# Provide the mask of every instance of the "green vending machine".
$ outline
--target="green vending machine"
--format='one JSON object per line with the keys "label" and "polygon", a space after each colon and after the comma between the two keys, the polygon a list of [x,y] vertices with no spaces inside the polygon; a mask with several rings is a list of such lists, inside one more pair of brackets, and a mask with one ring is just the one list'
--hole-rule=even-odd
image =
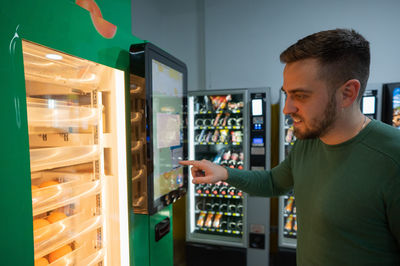
{"label": "green vending machine", "polygon": [[0,78],[2,85],[1,113],[3,146],[0,163],[2,185],[0,191],[2,218],[0,224],[1,235],[0,246],[1,254],[0,265],[32,266],[37,265],[100,265],[104,266],[153,265],[152,256],[168,262],[172,254],[172,241],[165,236],[163,249],[157,249],[154,231],[149,229],[155,226],[161,231],[165,230],[164,224],[155,221],[158,216],[167,216],[171,218],[171,206],[157,210],[152,216],[134,214],[132,197],[132,177],[137,161],[132,161],[131,151],[137,148],[131,145],[131,121],[136,119],[131,112],[130,59],[129,46],[144,42],[130,34],[131,2],[126,0],[111,1],[107,0],[62,0],[56,1],[44,0],[30,1],[5,1],[0,8],[1,37],[0,46]]}

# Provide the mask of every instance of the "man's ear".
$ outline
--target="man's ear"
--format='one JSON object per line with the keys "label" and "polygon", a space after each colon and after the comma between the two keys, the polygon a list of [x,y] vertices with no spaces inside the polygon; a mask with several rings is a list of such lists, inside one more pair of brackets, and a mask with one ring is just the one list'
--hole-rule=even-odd
{"label": "man's ear", "polygon": [[356,79],[351,79],[344,83],[340,89],[341,96],[340,94],[340,96],[342,101],[341,105],[344,109],[344,107],[348,107],[354,103],[356,101],[360,91],[360,86],[361,86],[360,82]]}

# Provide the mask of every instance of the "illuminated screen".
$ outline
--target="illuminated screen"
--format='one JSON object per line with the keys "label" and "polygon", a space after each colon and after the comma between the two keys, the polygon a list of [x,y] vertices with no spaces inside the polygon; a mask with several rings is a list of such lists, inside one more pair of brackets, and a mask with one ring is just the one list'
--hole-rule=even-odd
{"label": "illuminated screen", "polygon": [[400,129],[400,88],[395,88],[393,91],[393,116],[392,125],[395,127]]}
{"label": "illuminated screen", "polygon": [[183,186],[183,167],[178,164],[179,160],[183,160],[183,112],[182,108],[183,104],[183,74],[156,60],[152,59],[152,86],[153,90],[152,107],[152,113],[153,123],[152,127],[153,133],[153,152],[154,156],[153,160],[154,168],[154,201],[164,195]]}
{"label": "illuminated screen", "polygon": [[252,143],[255,144],[263,144],[264,143],[264,139],[262,138],[253,138],[253,139]]}
{"label": "illuminated screen", "polygon": [[252,114],[253,116],[257,116],[262,115],[262,99],[253,99],[252,102]]}
{"label": "illuminated screen", "polygon": [[365,96],[363,97],[362,110],[363,114],[374,114],[376,109],[375,102],[376,104],[375,97],[376,96]]}

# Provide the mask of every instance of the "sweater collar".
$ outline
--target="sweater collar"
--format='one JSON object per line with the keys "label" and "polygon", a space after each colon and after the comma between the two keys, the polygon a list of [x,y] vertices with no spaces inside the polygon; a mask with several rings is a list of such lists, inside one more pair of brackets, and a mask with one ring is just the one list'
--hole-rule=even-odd
{"label": "sweater collar", "polygon": [[335,149],[345,147],[350,145],[353,143],[360,142],[368,133],[371,129],[375,127],[378,122],[376,120],[372,119],[371,120],[357,135],[350,139],[344,142],[337,144],[331,145],[323,143],[319,138],[318,141],[325,147],[329,149]]}

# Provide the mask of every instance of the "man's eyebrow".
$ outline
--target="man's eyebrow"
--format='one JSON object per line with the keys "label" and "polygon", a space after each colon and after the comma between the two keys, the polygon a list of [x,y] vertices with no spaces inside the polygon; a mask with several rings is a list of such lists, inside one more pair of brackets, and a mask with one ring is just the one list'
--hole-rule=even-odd
{"label": "man's eyebrow", "polygon": [[287,94],[300,93],[298,92],[302,93],[311,94],[312,92],[312,91],[300,88],[291,90],[289,91],[285,91],[282,86],[281,91],[282,91]]}

